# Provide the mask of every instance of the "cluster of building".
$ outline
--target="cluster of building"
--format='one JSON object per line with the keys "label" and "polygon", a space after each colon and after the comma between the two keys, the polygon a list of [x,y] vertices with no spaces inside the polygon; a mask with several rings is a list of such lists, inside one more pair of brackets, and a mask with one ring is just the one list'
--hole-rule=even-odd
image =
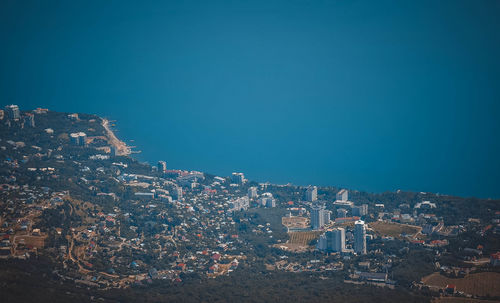
{"label": "cluster of building", "polygon": [[365,221],[359,220],[355,222],[353,233],[354,235],[353,249],[350,250],[346,248],[346,235],[345,228],[339,227],[329,229],[324,233],[320,236],[317,246],[319,250],[327,252],[346,253],[350,253],[354,252],[359,255],[367,254],[366,233],[366,226]]}
{"label": "cluster of building", "polygon": [[352,207],[354,203],[353,202],[348,200],[348,190],[344,189],[341,189],[336,195],[336,199],[333,203],[334,205],[343,206]]}
{"label": "cluster of building", "polygon": [[[28,127],[35,128],[35,117],[34,113],[28,112],[22,113],[17,105],[12,104],[5,106],[4,110],[0,110],[0,120],[6,120],[5,122],[9,127],[13,125],[13,123],[19,123],[21,128]],[[40,113],[41,108],[37,111],[33,111],[39,113]]]}
{"label": "cluster of building", "polygon": [[248,197],[246,196],[244,196],[233,200],[229,202],[229,210],[232,211],[241,211],[246,210],[248,209],[250,205],[250,201]]}
{"label": "cluster of building", "polygon": [[[56,129],[34,129],[47,138],[45,145],[22,141],[18,138],[2,138],[0,147],[6,156],[0,163],[0,168],[10,173],[0,177],[0,196],[5,203],[0,205],[0,255],[6,258],[15,257],[26,258],[45,248],[64,266],[56,270],[61,277],[90,286],[107,287],[125,287],[158,279],[180,280],[183,273],[197,273],[212,277],[229,274],[243,263],[250,265],[262,247],[254,243],[249,235],[258,235],[267,246],[283,245],[293,233],[303,233],[305,246],[315,249],[310,240],[317,240],[316,248],[325,254],[305,254],[303,258],[296,253],[290,262],[286,250],[279,256],[267,256],[266,260],[273,260],[273,269],[293,272],[310,271],[343,270],[344,263],[363,255],[376,255],[381,263],[372,268],[373,272],[365,271],[363,264],[358,264],[359,271],[352,275],[359,279],[373,282],[389,280],[381,271],[389,263],[389,257],[382,258],[384,241],[391,241],[390,236],[378,236],[379,247],[370,242],[377,234],[377,230],[371,228],[374,222],[390,223],[398,226],[418,228],[420,234],[439,238],[425,242],[413,235],[400,236],[410,245],[424,244],[433,249],[439,249],[447,244],[445,237],[453,237],[464,229],[460,226],[445,226],[444,221],[433,213],[437,208],[437,204],[426,200],[411,207],[406,202],[388,211],[382,203],[368,204],[355,203],[349,200],[349,191],[342,189],[328,201],[323,200],[325,191],[318,192],[317,186],[300,187],[250,183],[242,173],[233,173],[227,177],[206,175],[198,171],[168,170],[165,160],[152,167],[126,157],[117,157],[89,141],[99,139],[88,131],[88,121],[75,114],[66,117],[75,128],[85,130],[90,136],[83,132],[70,133],[70,142],[55,139],[61,133]],[[41,216],[54,209],[65,218],[78,215],[81,220],[69,220],[59,226],[47,226],[42,224]],[[271,214],[280,210],[268,208],[286,208],[289,215],[281,219],[288,235],[278,223],[278,228],[264,216],[247,214]],[[6,116],[11,120],[22,119],[22,114],[16,106],[5,107]],[[25,115],[27,122],[33,114],[45,113],[42,108]],[[64,191],[65,182],[71,182],[74,192]],[[488,229],[484,228],[481,232],[486,233],[496,230],[500,221]],[[54,247],[46,247],[46,237],[53,237]],[[498,264],[498,254],[491,255],[491,264]],[[324,262],[327,258],[333,258],[336,262]],[[86,153],[72,153],[80,149]]]}
{"label": "cluster of building", "polygon": [[311,206],[310,217],[311,225],[312,229],[317,230],[321,229],[326,225],[330,224],[331,212],[331,211],[325,209],[325,205],[321,204],[317,203],[319,204],[314,204]]}
{"label": "cluster of building", "polygon": [[[362,217],[366,216],[368,213],[368,205],[366,204],[359,205],[359,206],[348,200],[348,191],[345,189],[341,189],[336,195],[336,200],[332,203],[332,207],[336,209],[336,216],[335,223],[353,222]],[[326,206],[327,202],[321,201],[317,201],[317,188],[315,187],[309,186],[306,191],[306,198],[315,197],[312,202],[310,213],[311,219],[311,228],[314,230],[321,230],[331,224],[332,216],[332,211],[327,209]],[[347,204],[350,208],[352,216],[350,217],[347,216],[348,212],[346,206]],[[344,203],[337,203],[340,201]]]}

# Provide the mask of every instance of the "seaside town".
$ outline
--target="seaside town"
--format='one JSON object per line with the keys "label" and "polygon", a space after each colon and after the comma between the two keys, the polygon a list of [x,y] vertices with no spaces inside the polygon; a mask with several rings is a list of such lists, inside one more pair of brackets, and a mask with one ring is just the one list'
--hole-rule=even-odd
{"label": "seaside town", "polygon": [[26,110],[8,104],[0,113],[0,263],[15,260],[26,262],[44,258],[54,264],[48,277],[83,288],[106,290],[144,287],[158,283],[182,283],[191,279],[219,279],[247,271],[265,273],[309,274],[311,279],[338,279],[345,285],[394,289],[402,288],[435,298],[456,297],[500,301],[500,202],[495,200],[456,197],[432,193],[399,191],[374,194],[344,188],[264,183],[247,180],[243,171],[221,176],[169,167],[167,158],[151,165],[134,159],[134,148],[117,138],[113,132],[114,122],[94,115],[75,113],[61,113],[42,108]]}

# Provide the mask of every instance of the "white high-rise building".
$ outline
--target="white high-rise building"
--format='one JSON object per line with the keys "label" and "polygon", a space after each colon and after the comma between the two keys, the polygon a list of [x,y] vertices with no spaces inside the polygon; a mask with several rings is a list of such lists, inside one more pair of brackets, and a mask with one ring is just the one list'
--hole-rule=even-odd
{"label": "white high-rise building", "polygon": [[261,197],[257,202],[263,207],[271,208],[276,206],[276,201],[271,193],[267,192],[265,193],[263,193]]}
{"label": "white high-rise building", "polygon": [[247,196],[243,196],[243,197],[238,198],[229,202],[229,211],[236,211],[247,210],[249,207],[249,199]]}
{"label": "white high-rise building", "polygon": [[318,246],[317,246],[319,250],[336,252],[341,252],[345,251],[345,228],[335,228],[328,231],[322,235],[320,237],[318,242]]}
{"label": "white high-rise building", "polygon": [[344,189],[341,189],[336,195],[336,200],[339,201],[348,201],[348,190]]}
{"label": "white high-rise building", "polygon": [[165,173],[167,169],[167,165],[165,161],[158,161],[157,168],[158,166],[158,172],[163,173]]}
{"label": "white high-rise building", "polygon": [[328,242],[326,234],[327,233],[320,235],[317,246],[318,249],[324,251],[328,250]]}
{"label": "white high-rise building", "polygon": [[311,219],[311,226],[313,230],[318,230],[322,228],[325,224],[325,215],[326,209],[325,211],[325,206],[321,204],[315,204],[317,205],[312,205],[311,210],[311,216],[310,221]]}
{"label": "white high-rise building", "polygon": [[258,194],[257,193],[257,188],[255,187],[250,187],[248,190],[248,197],[251,199],[257,198]]}
{"label": "white high-rise building", "polygon": [[353,203],[353,202],[348,200],[348,190],[344,189],[341,189],[336,195],[336,201],[333,202],[334,206],[335,205],[346,207],[352,207]]}
{"label": "white high-rise building", "polygon": [[332,230],[327,232],[327,238],[329,239],[330,249],[331,250],[335,252],[341,252],[345,251],[345,229],[343,228],[336,228]]}
{"label": "white high-rise building", "polygon": [[85,146],[86,144],[87,135],[83,132],[80,132],[76,133],[71,133],[70,136],[71,143],[77,145],[81,146]]}
{"label": "white high-rise building", "polygon": [[331,219],[331,211],[325,210],[323,212],[323,221],[325,225],[329,224]]}
{"label": "white high-rise building", "polygon": [[35,118],[34,114],[30,113],[26,113],[25,118],[24,116],[25,125],[31,127],[35,128]]}
{"label": "white high-rise building", "polygon": [[351,208],[353,216],[366,216],[368,213],[368,205],[366,204],[364,204],[360,206],[354,206],[354,204]]}
{"label": "white high-rise building", "polygon": [[307,190],[306,191],[306,200],[310,202],[313,202],[317,200],[317,187],[315,186],[308,186]]}
{"label": "white high-rise building", "polygon": [[358,254],[366,254],[367,252],[366,237],[366,231],[365,222],[361,220],[359,220],[355,222],[354,235],[354,251]]}
{"label": "white high-rise building", "polygon": [[177,201],[180,201],[182,199],[183,195],[183,191],[181,187],[177,186],[176,186],[173,191],[173,194]]}
{"label": "white high-rise building", "polygon": [[20,111],[18,105],[9,105],[5,107],[5,111],[8,119],[15,120],[20,119]]}
{"label": "white high-rise building", "polygon": [[233,172],[231,176],[231,181],[236,184],[242,184],[246,182],[246,180],[244,174],[242,173]]}

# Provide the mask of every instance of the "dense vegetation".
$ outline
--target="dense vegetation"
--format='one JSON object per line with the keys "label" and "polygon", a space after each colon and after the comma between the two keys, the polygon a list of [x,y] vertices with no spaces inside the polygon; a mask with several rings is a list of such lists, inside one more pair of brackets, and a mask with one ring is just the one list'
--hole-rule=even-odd
{"label": "dense vegetation", "polygon": [[262,302],[287,302],[294,301],[303,302],[307,301],[322,302],[372,302],[376,301],[389,302],[429,302],[430,298],[410,292],[402,288],[393,289],[347,284],[343,283],[343,277],[333,274],[296,274],[276,272],[264,274],[243,268],[236,271],[231,276],[201,280],[197,277],[184,276],[185,281],[181,283],[175,283],[159,281],[143,286],[137,286],[130,289],[104,291],[77,287],[72,283],[55,280],[56,276],[50,278],[52,269],[50,262],[42,258],[26,262],[16,261],[0,262],[0,290],[3,302],[87,302],[93,300],[103,299],[109,302]]}

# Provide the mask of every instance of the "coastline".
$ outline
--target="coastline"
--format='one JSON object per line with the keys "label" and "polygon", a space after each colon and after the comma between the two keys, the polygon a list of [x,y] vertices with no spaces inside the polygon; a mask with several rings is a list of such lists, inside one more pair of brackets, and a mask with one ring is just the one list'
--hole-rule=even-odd
{"label": "coastline", "polygon": [[102,120],[102,125],[106,131],[106,132],[108,139],[109,144],[110,144],[114,147],[115,151],[115,155],[120,156],[127,156],[131,154],[131,149],[130,147],[126,145],[126,143],[118,139],[114,133],[109,127],[109,122],[106,118],[101,118]]}

